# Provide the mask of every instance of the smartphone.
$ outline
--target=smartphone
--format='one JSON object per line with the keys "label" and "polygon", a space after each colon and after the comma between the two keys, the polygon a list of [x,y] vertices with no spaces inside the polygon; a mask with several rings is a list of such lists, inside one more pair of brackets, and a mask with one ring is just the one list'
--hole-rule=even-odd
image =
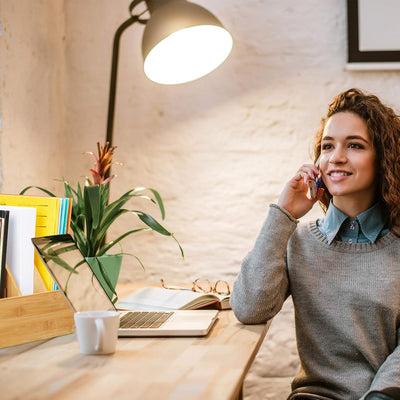
{"label": "smartphone", "polygon": [[[322,176],[320,172],[314,179],[310,179],[309,182],[309,186],[310,194],[313,199],[316,198],[317,193],[322,183]],[[318,168],[319,165],[320,157],[319,157],[316,162],[315,164]]]}

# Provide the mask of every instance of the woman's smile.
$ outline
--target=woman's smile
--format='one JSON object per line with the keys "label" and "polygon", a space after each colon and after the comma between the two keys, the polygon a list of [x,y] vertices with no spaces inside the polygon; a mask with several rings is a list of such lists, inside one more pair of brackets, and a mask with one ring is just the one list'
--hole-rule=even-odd
{"label": "woman's smile", "polygon": [[340,177],[344,177],[352,175],[350,172],[342,171],[331,171],[326,174],[333,179]]}

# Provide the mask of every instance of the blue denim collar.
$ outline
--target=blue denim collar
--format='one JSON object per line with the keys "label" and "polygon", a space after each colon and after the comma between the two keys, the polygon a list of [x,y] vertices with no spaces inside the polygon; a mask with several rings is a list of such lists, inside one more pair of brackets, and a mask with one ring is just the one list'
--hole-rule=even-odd
{"label": "blue denim collar", "polygon": [[342,236],[346,236],[346,232],[340,231],[346,221],[351,220],[355,220],[359,225],[363,234],[370,242],[374,243],[377,239],[382,231],[387,225],[387,213],[382,203],[378,202],[374,204],[371,208],[361,213],[355,218],[350,218],[336,207],[335,207],[331,199],[331,201],[324,219],[318,220],[318,226],[320,230],[327,238],[329,245],[336,239],[338,235]]}

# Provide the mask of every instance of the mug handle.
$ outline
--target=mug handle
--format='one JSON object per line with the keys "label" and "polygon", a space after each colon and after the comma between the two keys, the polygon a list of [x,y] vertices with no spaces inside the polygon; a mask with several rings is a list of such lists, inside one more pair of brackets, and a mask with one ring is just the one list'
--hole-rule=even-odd
{"label": "mug handle", "polygon": [[103,347],[105,336],[105,327],[103,319],[99,318],[98,318],[94,321],[96,326],[97,338],[95,347],[95,351],[101,351],[101,350]]}

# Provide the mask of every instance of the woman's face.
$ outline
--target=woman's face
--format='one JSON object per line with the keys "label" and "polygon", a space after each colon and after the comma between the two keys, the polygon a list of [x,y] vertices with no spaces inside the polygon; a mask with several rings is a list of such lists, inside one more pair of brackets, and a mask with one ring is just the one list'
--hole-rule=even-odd
{"label": "woman's face", "polygon": [[333,197],[334,204],[341,209],[340,204],[345,204],[350,201],[353,203],[358,202],[361,208],[367,209],[372,205],[375,199],[376,187],[376,152],[368,133],[367,124],[361,117],[354,113],[350,112],[339,112],[328,119],[324,129],[321,144],[321,156],[319,165],[325,185]]}

